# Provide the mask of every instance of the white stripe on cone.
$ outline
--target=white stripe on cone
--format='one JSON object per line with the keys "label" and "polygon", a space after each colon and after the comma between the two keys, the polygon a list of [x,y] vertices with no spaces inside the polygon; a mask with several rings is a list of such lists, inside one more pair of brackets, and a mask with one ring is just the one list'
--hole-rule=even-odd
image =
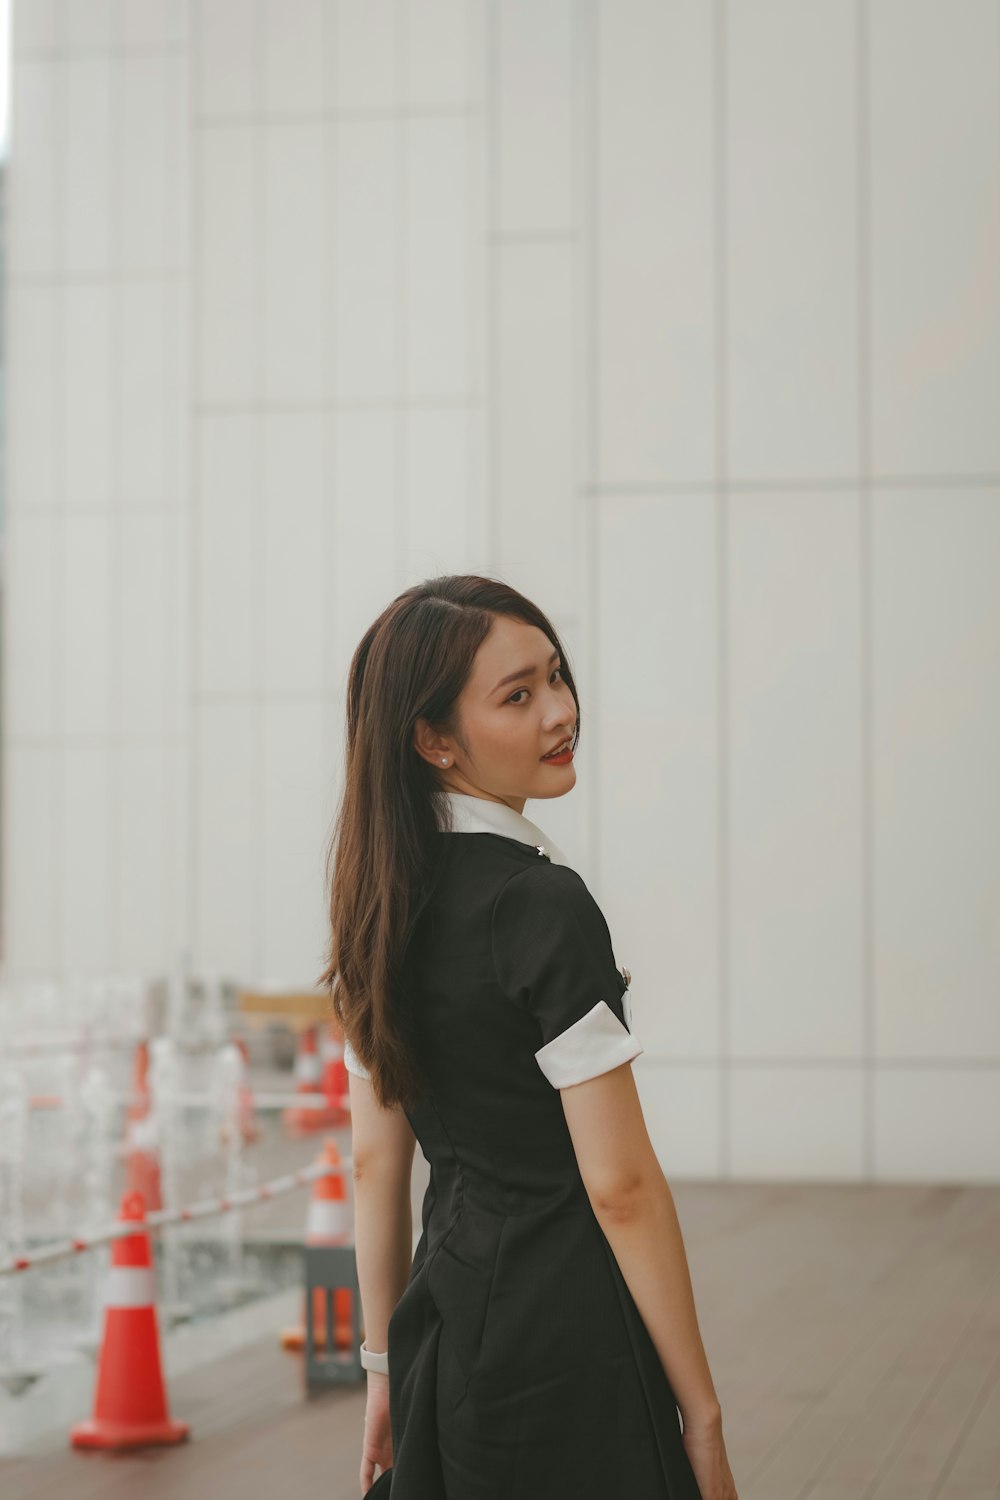
{"label": "white stripe on cone", "polygon": [[321,1082],[322,1070],[319,1058],[315,1053],[301,1053],[297,1059],[295,1071],[296,1080],[300,1083],[307,1083],[312,1084]]}
{"label": "white stripe on cone", "polygon": [[105,1286],[105,1306],[111,1308],[134,1308],[147,1307],[154,1304],[156,1287],[154,1269],[150,1267],[134,1267],[112,1266],[108,1271]]}
{"label": "white stripe on cone", "polygon": [[315,1237],[332,1237],[345,1234],[349,1228],[348,1206],[345,1201],[327,1200],[311,1200],[308,1212],[306,1234],[308,1239]]}
{"label": "white stripe on cone", "polygon": [[321,1038],[320,1047],[320,1057],[325,1065],[340,1058],[343,1054],[343,1048],[337,1038],[327,1033]]}

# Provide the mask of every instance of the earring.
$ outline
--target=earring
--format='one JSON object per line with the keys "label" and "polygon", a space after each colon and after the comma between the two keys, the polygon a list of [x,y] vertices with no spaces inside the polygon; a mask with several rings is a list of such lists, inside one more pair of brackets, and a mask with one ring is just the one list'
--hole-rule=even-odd
{"label": "earring", "polygon": [[442,763],[443,765],[447,765],[447,759],[446,757],[442,757]]}

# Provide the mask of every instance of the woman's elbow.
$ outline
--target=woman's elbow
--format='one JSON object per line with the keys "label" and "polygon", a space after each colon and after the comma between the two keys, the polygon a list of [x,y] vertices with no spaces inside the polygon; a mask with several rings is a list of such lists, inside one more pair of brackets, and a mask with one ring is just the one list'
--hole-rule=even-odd
{"label": "woman's elbow", "polygon": [[588,1195],[595,1213],[600,1218],[618,1222],[634,1218],[648,1198],[652,1185],[649,1173],[634,1168],[624,1171],[613,1179],[588,1187]]}

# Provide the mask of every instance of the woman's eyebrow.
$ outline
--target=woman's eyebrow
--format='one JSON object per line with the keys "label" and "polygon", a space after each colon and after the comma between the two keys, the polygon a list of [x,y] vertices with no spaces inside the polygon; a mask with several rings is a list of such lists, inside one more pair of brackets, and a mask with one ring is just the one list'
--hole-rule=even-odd
{"label": "woman's eyebrow", "polygon": [[[532,665],[519,670],[512,673],[500,680],[491,692],[490,696],[502,687],[519,678],[528,677],[535,675],[537,668]],[[559,655],[558,650],[553,650],[548,659],[549,666]]]}

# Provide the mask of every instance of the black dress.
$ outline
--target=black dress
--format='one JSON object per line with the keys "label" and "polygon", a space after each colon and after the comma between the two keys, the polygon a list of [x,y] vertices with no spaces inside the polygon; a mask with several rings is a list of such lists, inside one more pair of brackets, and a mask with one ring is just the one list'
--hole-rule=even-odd
{"label": "black dress", "polygon": [[[627,972],[617,968],[606,920],[583,880],[537,825],[505,804],[447,792],[449,819],[440,875],[411,947],[414,1043],[429,1086],[426,1096],[406,1113],[431,1170],[409,1280],[387,1328],[392,1457],[391,1500],[604,1500],[701,1500],[685,1450],[674,1393],[583,1185],[558,1090],[629,1061],[644,1050],[631,1031]],[[366,1072],[349,1046],[344,1061],[360,1077]]]}

